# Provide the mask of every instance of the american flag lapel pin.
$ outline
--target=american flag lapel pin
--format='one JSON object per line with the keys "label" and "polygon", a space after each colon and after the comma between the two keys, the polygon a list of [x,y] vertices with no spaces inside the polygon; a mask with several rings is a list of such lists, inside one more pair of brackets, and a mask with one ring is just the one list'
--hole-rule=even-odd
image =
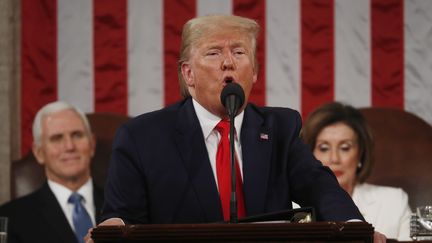
{"label": "american flag lapel pin", "polygon": [[260,133],[260,139],[263,140],[268,140],[269,139],[269,135],[265,133]]}

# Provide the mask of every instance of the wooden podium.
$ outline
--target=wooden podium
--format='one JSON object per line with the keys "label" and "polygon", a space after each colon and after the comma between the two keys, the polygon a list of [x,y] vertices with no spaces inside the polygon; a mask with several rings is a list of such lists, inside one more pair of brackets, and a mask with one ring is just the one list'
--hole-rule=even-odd
{"label": "wooden podium", "polygon": [[364,222],[316,222],[312,223],[250,223],[228,224],[179,224],[171,225],[167,224],[151,225],[104,226],[100,226],[94,229],[92,233],[92,238],[96,243],[113,242],[172,242],[176,241],[181,242],[304,242],[373,242],[374,229],[371,224]]}

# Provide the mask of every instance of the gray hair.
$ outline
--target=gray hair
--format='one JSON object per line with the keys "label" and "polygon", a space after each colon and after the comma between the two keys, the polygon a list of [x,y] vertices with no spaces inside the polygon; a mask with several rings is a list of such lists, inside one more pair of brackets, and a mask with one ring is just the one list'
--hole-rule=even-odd
{"label": "gray hair", "polygon": [[91,129],[86,115],[78,108],[65,102],[61,101],[54,101],[56,102],[49,103],[42,107],[37,113],[34,119],[32,129],[34,146],[35,145],[39,147],[41,145],[42,127],[42,122],[43,118],[51,114],[62,111],[67,110],[71,110],[77,113],[83,122],[87,131],[88,134],[91,134]]}

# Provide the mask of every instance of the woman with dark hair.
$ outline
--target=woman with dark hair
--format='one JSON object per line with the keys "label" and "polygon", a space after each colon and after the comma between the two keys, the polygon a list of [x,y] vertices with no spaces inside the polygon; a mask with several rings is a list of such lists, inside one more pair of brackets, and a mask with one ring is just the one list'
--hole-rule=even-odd
{"label": "woman with dark hair", "polygon": [[371,172],[373,161],[372,155],[373,145],[373,140],[371,132],[362,114],[356,109],[351,106],[337,102],[333,102],[320,107],[310,114],[304,125],[301,135],[303,140],[311,149],[317,159],[332,170],[342,188],[351,196],[366,220],[374,226],[376,230],[384,234],[389,238],[395,238],[399,240],[410,240],[409,233],[409,227],[411,211],[408,202],[408,196],[402,189],[390,187],[369,184],[364,182]]}

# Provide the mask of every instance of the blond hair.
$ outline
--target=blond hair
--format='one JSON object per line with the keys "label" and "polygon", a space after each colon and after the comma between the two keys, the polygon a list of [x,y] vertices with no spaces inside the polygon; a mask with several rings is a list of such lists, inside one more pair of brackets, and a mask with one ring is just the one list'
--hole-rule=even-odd
{"label": "blond hair", "polygon": [[189,20],[183,27],[179,61],[178,62],[178,75],[181,95],[184,97],[189,97],[190,95],[181,71],[181,67],[183,63],[189,60],[192,47],[196,46],[199,41],[210,33],[222,29],[230,29],[239,31],[247,34],[252,43],[252,48],[254,60],[254,68],[257,72],[258,68],[258,64],[256,56],[257,40],[260,28],[257,22],[251,19],[243,17],[231,15],[210,15],[199,17]]}

